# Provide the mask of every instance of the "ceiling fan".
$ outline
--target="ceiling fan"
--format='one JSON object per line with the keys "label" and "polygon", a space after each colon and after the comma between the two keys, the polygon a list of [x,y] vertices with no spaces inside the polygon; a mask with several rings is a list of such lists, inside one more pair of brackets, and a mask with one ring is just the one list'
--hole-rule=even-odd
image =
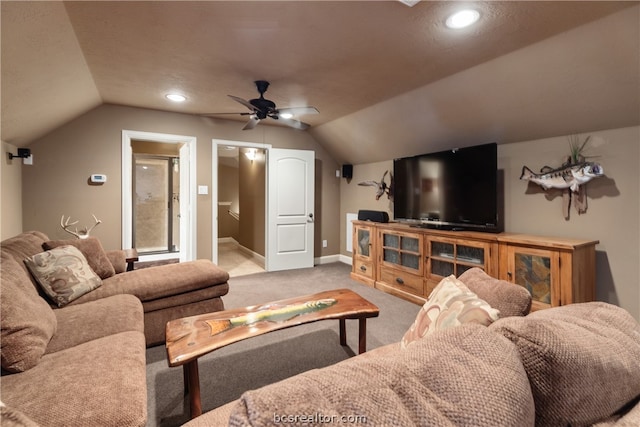
{"label": "ceiling fan", "polygon": [[205,116],[213,116],[225,114],[231,114],[250,115],[250,120],[243,128],[243,130],[253,129],[261,120],[268,118],[274,119],[286,125],[297,129],[304,130],[310,127],[310,125],[292,118],[294,116],[309,114],[318,114],[318,110],[314,107],[310,106],[302,107],[278,108],[273,101],[264,98],[264,94],[267,90],[269,81],[259,80],[254,82],[261,97],[247,101],[247,100],[234,96],[227,95],[232,99],[247,107],[250,112],[230,113],[215,113],[205,114]]}

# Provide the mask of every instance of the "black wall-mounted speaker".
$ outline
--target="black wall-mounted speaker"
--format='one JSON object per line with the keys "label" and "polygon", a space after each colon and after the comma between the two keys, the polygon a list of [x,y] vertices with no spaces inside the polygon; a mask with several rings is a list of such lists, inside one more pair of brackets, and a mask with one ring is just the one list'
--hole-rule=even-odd
{"label": "black wall-mounted speaker", "polygon": [[359,210],[358,213],[358,220],[385,223],[389,222],[389,216],[387,212],[383,211]]}
{"label": "black wall-mounted speaker", "polygon": [[346,165],[342,165],[342,177],[347,179],[351,179],[353,176],[353,165],[351,164],[344,164]]}

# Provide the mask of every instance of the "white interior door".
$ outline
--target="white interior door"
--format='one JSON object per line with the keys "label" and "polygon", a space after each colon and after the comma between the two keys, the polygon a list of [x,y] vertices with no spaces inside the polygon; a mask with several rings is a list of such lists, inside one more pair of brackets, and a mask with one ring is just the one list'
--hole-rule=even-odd
{"label": "white interior door", "polygon": [[267,234],[267,253],[266,262],[268,271],[272,271],[313,267],[314,255],[314,152],[305,150],[271,149],[268,154]]}

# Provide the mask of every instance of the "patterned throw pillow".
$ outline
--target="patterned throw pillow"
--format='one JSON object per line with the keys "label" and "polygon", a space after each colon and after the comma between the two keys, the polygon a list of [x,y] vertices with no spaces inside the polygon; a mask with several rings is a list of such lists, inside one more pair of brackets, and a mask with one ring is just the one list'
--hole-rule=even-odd
{"label": "patterned throw pillow", "polygon": [[468,289],[463,283],[452,275],[443,279],[432,292],[417,316],[413,324],[403,337],[401,341],[401,347],[406,348],[409,344],[430,334],[437,330],[447,329],[471,322],[487,326],[499,318],[499,311],[495,309]]}
{"label": "patterned throw pillow", "polygon": [[102,281],[91,268],[86,259],[79,249],[73,246],[63,246],[35,255],[24,260],[26,266],[47,295],[60,307],[61,307],[102,285]]}

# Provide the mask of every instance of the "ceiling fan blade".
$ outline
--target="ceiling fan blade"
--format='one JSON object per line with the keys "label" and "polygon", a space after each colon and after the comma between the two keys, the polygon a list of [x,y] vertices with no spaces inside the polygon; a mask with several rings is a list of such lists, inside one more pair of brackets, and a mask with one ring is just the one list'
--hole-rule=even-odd
{"label": "ceiling fan blade", "polygon": [[250,130],[256,127],[256,125],[261,121],[255,116],[251,116],[250,121],[244,126],[242,130]]}
{"label": "ceiling fan blade", "polygon": [[309,106],[305,106],[307,107],[296,107],[282,108],[278,109],[278,113],[282,114],[283,113],[290,113],[294,115],[318,114],[319,112],[315,107]]}
{"label": "ceiling fan blade", "polygon": [[309,124],[293,119],[286,119],[281,117],[277,120],[281,123],[291,127],[294,128],[301,130],[305,130],[309,128],[310,126]]}
{"label": "ceiling fan blade", "polygon": [[256,107],[250,103],[250,102],[238,97],[230,95],[228,95],[228,97],[245,106],[251,110],[252,112],[255,111],[256,111]]}
{"label": "ceiling fan blade", "polygon": [[209,113],[199,114],[202,116],[210,116],[229,115],[249,115],[254,113],[248,112],[222,112],[220,113]]}

